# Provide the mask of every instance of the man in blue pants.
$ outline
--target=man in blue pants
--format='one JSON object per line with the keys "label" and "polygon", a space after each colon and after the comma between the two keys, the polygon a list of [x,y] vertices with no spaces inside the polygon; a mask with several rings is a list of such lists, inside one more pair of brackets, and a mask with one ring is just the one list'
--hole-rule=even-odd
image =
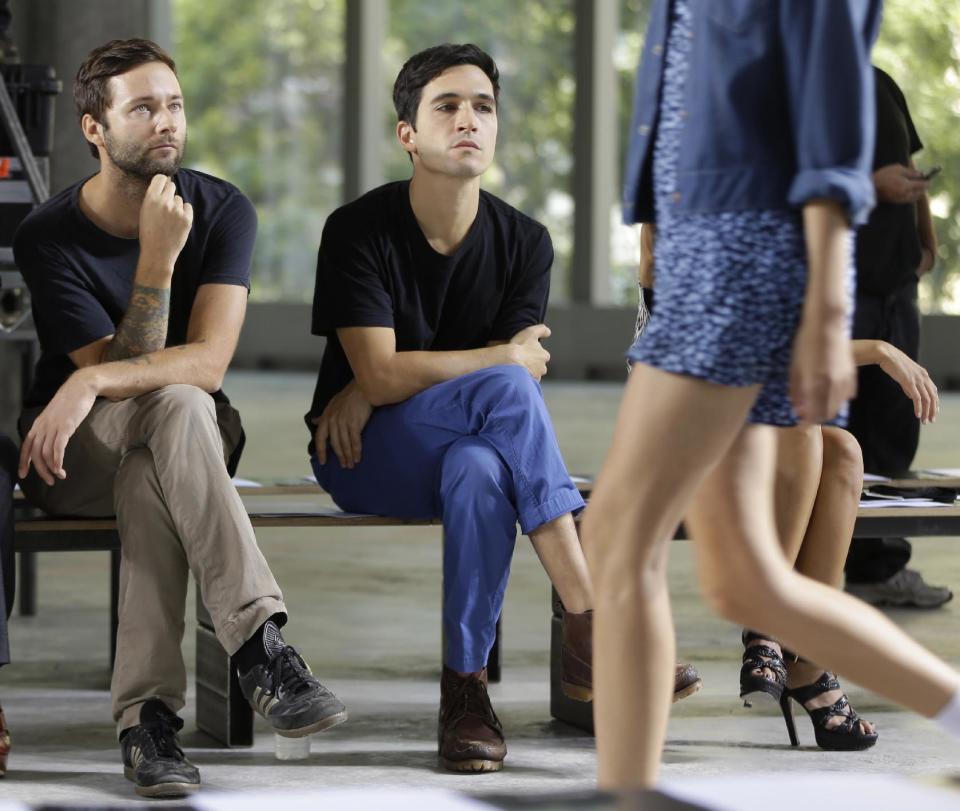
{"label": "man in blue pants", "polygon": [[[403,66],[394,86],[398,141],[413,162],[412,180],[384,185],[334,212],[325,224],[319,253],[312,330],[328,339],[308,420],[313,436],[309,452],[318,481],[344,510],[414,518],[442,518],[445,538],[443,620],[446,639],[438,736],[440,763],[456,772],[500,770],[506,751],[502,729],[486,693],[486,665],[507,582],[518,522],[530,539],[565,607],[560,686],[569,697],[587,702],[592,696],[590,582],[572,517],[584,504],[566,471],[538,383],[550,358],[540,341],[551,333],[544,323],[553,250],[546,228],[480,188],[480,178],[492,161],[496,144],[499,73],[491,57],[473,45],[442,45],[416,54]],[[674,698],[690,694],[700,685],[695,668],[678,666]]]}
{"label": "man in blue pants", "polygon": [[443,621],[446,637],[438,739],[441,763],[454,771],[500,770],[506,751],[502,730],[486,692],[486,666],[506,586],[518,522],[533,544],[566,607],[563,689],[580,700],[590,699],[591,586],[572,517],[584,503],[567,474],[539,386],[550,356],[539,342],[550,334],[544,324],[553,252],[546,228],[481,189],[479,179],[493,159],[497,130],[498,71],[492,59],[477,47],[444,45],[417,54],[405,64],[394,86],[398,139],[413,163],[412,180],[384,185],[334,212],[326,222],[320,247],[312,331],[328,338],[308,422],[315,428],[310,457],[319,482],[344,510],[417,518],[442,517],[445,532]]}

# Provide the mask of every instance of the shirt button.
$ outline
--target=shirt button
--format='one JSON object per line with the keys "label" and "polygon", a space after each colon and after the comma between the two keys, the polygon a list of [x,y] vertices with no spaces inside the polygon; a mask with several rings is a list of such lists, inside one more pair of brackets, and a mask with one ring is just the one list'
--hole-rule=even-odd
{"label": "shirt button", "polygon": [[682,112],[681,110],[681,118],[685,120],[689,118],[689,113],[687,110],[683,110]]}
{"label": "shirt button", "polygon": [[679,203],[681,199],[681,195],[679,191],[673,193],[672,197],[674,204],[679,204]]}
{"label": "shirt button", "polygon": [[648,135],[649,131],[649,126],[644,124],[638,127],[638,134],[642,136]]}
{"label": "shirt button", "polygon": [[653,45],[652,51],[654,55],[659,56],[661,55],[663,50],[662,45],[658,44],[654,46]]}

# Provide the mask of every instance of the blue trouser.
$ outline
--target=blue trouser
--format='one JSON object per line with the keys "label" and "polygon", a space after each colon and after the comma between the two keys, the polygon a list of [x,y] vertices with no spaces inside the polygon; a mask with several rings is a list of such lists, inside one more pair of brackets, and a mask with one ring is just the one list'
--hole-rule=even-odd
{"label": "blue trouser", "polygon": [[434,386],[398,404],[376,408],[363,432],[361,462],[351,470],[344,470],[330,449],[324,466],[313,456],[311,462],[318,481],[342,510],[419,519],[441,518],[444,529],[443,623],[446,636],[445,664],[456,671],[471,672],[484,668],[494,640],[514,547],[517,521],[525,535],[559,516],[581,509],[585,504],[566,471],[539,385],[522,366],[498,366],[478,371]]}

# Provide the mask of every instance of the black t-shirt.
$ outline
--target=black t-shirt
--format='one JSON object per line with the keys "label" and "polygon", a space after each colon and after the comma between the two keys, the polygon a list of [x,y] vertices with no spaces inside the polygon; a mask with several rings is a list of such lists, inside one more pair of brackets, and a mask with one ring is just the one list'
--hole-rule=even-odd
{"label": "black t-shirt", "polygon": [[[44,406],[76,367],[67,354],[115,332],[129,305],[139,253],[139,240],[113,237],[92,223],[78,207],[83,180],[56,195],[32,212],[21,224],[14,238],[14,258],[29,288],[34,319],[41,347],[34,384],[24,400],[24,407]],[[200,284],[233,284],[249,288],[251,260],[256,231],[256,213],[250,201],[233,185],[203,173],[182,169],[173,178],[180,196],[194,207],[194,219],[187,241],[177,260],[173,274],[166,346],[185,344],[190,312]],[[213,396],[219,401],[227,401],[221,391]]]}
{"label": "black t-shirt", "polygon": [[[871,213],[868,223],[859,229],[857,236],[856,257],[858,294],[885,296],[909,283],[917,283],[916,271],[922,256],[921,245],[917,229],[916,205],[879,202]],[[874,68],[876,95],[877,128],[873,170],[895,163],[908,166],[912,155],[923,148],[911,118],[902,92],[890,76],[878,68]]]}
{"label": "black t-shirt", "polygon": [[409,181],[383,185],[331,214],[325,224],[319,251],[311,332],[328,338],[308,420],[321,414],[329,399],[351,381],[353,375],[335,331],[342,327],[387,327],[395,330],[397,351],[437,350],[442,351],[477,349],[491,341],[508,340],[524,328],[544,321],[549,290],[549,275],[554,256],[547,228],[492,195],[481,191],[477,217],[457,251],[449,257],[436,252],[429,244],[415,218],[409,199]]}

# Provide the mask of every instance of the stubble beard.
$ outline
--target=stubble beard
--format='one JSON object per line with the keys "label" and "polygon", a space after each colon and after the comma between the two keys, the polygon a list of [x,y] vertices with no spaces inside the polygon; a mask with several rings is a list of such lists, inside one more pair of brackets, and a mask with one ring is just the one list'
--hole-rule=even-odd
{"label": "stubble beard", "polygon": [[156,174],[163,174],[171,177],[179,170],[186,147],[186,134],[181,142],[175,144],[177,148],[174,155],[167,157],[151,157],[149,149],[139,143],[119,141],[113,137],[109,130],[104,130],[104,142],[106,151],[112,163],[131,180],[141,182],[149,182]]}

